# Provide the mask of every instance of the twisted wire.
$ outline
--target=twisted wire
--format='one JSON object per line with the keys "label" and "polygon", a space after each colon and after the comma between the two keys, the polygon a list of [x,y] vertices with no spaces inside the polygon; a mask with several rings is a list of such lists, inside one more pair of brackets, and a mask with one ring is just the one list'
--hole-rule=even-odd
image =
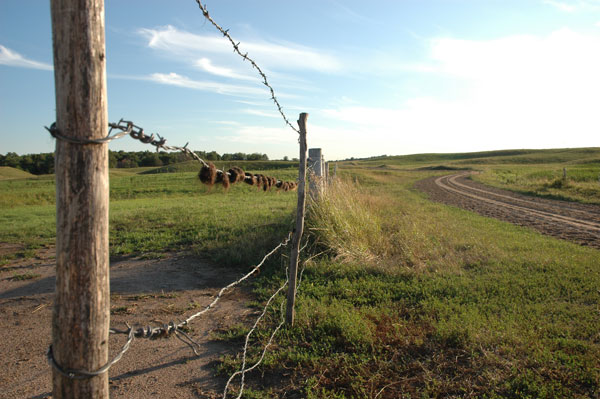
{"label": "twisted wire", "polygon": [[80,369],[66,369],[59,365],[54,358],[52,345],[50,345],[47,351],[47,362],[62,375],[71,379],[84,379],[98,376],[108,371],[114,364],[118,362],[129,348],[134,338],[134,330],[130,329],[127,340],[121,349],[114,358],[95,371],[88,371]]}

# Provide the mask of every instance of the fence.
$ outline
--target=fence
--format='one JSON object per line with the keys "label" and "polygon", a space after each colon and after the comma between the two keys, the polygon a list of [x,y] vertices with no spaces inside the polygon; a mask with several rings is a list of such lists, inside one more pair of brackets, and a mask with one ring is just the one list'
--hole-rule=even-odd
{"label": "fence", "polygon": [[[297,129],[289,122],[264,72],[247,54],[243,54],[228,32],[216,23],[200,0],[196,1],[204,17],[230,41],[235,52],[257,70],[286,124],[299,134],[300,156],[298,183],[281,181],[269,176],[248,173],[238,168],[219,170],[186,147],[169,146],[161,135],[146,135],[142,128],[131,122],[122,120],[117,123],[108,123],[107,115],[105,71],[104,10],[103,0],[56,0],[51,3],[57,120],[47,129],[56,140],[57,240],[55,310],[53,316],[53,339],[47,353],[48,361],[53,369],[53,398],[78,397],[108,397],[108,369],[121,359],[136,338],[176,337],[198,354],[198,345],[182,328],[213,308],[224,294],[256,273],[269,257],[291,242],[290,266],[286,273],[287,279],[273,294],[246,337],[241,368],[230,377],[222,394],[225,399],[235,377],[240,376],[239,399],[243,392],[246,373],[258,366],[284,322],[293,324],[295,295],[302,276],[297,273],[301,248],[304,223],[307,162],[306,123],[308,114],[300,114]],[[128,326],[123,331],[109,326],[110,293],[108,287],[108,161],[106,144],[126,135],[159,149],[183,152],[201,163],[200,180],[209,186],[220,182],[227,189],[231,183],[245,182],[267,191],[272,188],[298,191],[296,227],[248,273],[220,290],[208,306],[179,323],[173,321],[158,327]],[[258,362],[251,366],[246,365],[246,354],[250,338],[275,297],[288,285],[288,294],[285,321],[282,304],[282,321],[273,331]],[[127,334],[128,340],[113,359],[108,359],[108,334]],[[310,167],[320,177],[324,168],[322,156],[315,156],[316,163]],[[83,79],[71,79],[78,75]]]}

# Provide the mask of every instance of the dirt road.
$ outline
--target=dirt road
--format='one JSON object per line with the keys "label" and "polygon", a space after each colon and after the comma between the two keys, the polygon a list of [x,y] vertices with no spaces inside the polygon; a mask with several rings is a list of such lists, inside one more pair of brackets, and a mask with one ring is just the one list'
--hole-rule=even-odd
{"label": "dirt road", "polygon": [[[214,339],[215,332],[239,324],[248,325],[260,311],[248,307],[251,298],[246,288],[233,288],[208,315],[190,323],[190,336],[202,346],[198,357],[187,346],[175,338],[152,340],[136,339],[122,359],[109,370],[111,398],[143,398],[158,397],[181,398],[221,398],[225,379],[214,375],[214,363],[224,354],[238,354],[243,343],[228,344]],[[46,350],[51,340],[51,323],[55,281],[54,249],[39,250],[33,258],[15,260],[0,268],[0,392],[0,398],[51,398],[51,370],[46,360]],[[230,270],[215,266],[187,254],[166,254],[164,258],[158,259],[131,258],[111,261],[111,327],[124,328],[126,323],[142,326],[158,326],[173,320],[183,319],[208,305],[220,288],[240,277],[240,270]],[[126,340],[124,335],[110,337],[111,358]],[[19,250],[7,244],[0,244],[0,252],[10,253]]]}
{"label": "dirt road", "polygon": [[507,221],[519,225],[531,227],[545,234],[571,241],[584,245],[600,248],[600,206],[545,199],[527,196],[486,186],[470,179],[471,172],[463,172],[456,174],[426,179],[417,183],[416,188],[428,194],[432,200],[456,206],[476,212],[483,215]]}

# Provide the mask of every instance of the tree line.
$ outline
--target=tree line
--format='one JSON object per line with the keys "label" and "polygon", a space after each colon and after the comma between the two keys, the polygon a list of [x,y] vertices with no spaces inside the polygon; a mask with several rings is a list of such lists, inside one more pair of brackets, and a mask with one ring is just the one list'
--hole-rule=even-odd
{"label": "tree line", "polygon": [[[134,152],[118,151],[113,151],[109,150],[109,168],[157,167],[187,161],[191,158],[180,152],[175,153],[143,151]],[[37,175],[54,173],[54,153],[50,153],[19,155],[13,152],[9,152],[4,155],[0,154],[0,166],[6,166],[16,168]],[[208,161],[240,161],[244,160],[255,161],[262,160],[266,161],[270,159],[266,154],[254,153],[248,154],[239,152],[235,153],[228,153],[220,154],[215,151],[195,151],[198,156]]]}

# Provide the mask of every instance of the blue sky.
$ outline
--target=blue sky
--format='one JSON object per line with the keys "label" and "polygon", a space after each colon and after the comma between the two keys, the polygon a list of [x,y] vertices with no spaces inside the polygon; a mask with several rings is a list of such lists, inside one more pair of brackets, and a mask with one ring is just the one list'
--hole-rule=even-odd
{"label": "blue sky", "polygon": [[[600,147],[600,0],[376,0],[370,2],[349,0],[307,0],[300,2],[277,0],[208,0],[206,4],[212,16],[265,71],[289,119],[295,122],[300,112],[308,112],[308,147],[321,147],[327,159],[434,152],[460,152],[516,148]],[[232,52],[231,46],[203,17],[195,1],[126,0],[105,2],[109,121],[128,119],[167,138],[170,145],[185,145],[195,150],[267,153],[272,159],[298,156],[297,137],[278,114],[256,71]],[[54,151],[54,142],[43,128],[55,120],[50,4],[42,1],[2,0],[0,4],[0,152],[34,153]],[[112,150],[152,150],[128,137],[109,144]]]}

